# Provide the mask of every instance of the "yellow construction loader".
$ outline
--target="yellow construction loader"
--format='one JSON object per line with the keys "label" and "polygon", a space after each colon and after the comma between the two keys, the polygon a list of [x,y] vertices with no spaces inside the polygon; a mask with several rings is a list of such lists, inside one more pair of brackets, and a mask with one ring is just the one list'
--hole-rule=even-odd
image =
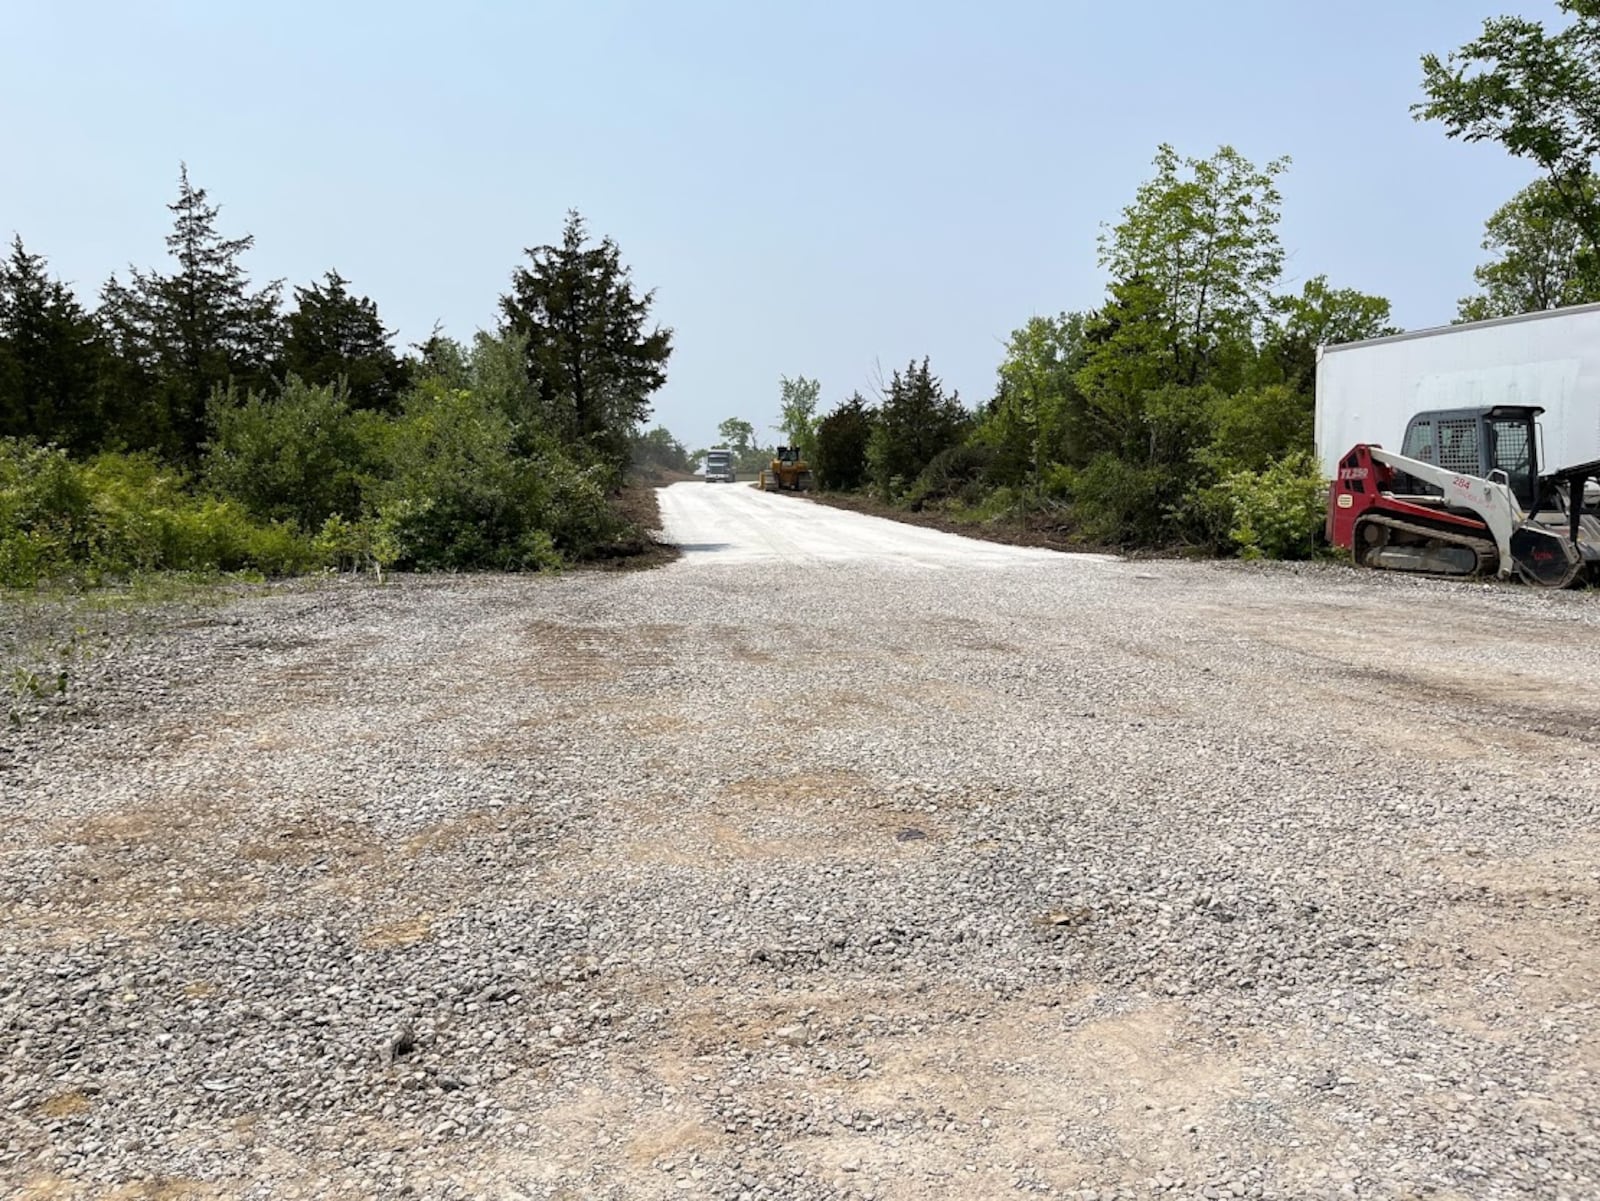
{"label": "yellow construction loader", "polygon": [[810,491],[814,488],[812,471],[798,448],[780,446],[767,469],[761,471],[758,480],[758,487],[765,491]]}

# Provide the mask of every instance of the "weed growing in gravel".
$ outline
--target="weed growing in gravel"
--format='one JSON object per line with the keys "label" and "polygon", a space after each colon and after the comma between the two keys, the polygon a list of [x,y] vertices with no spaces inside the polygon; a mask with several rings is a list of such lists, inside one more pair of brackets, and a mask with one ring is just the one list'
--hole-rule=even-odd
{"label": "weed growing in gravel", "polygon": [[6,725],[15,727],[76,703],[86,668],[160,625],[189,618],[265,588],[260,576],[159,572],[137,573],[117,583],[96,587],[58,583],[30,590],[0,589],[0,703],[4,704]]}
{"label": "weed growing in gravel", "polygon": [[92,631],[80,623],[67,628],[16,634],[0,645],[5,683],[6,716],[8,725],[19,726],[30,716],[54,704],[65,703],[79,666],[110,647],[110,638],[102,632]]}

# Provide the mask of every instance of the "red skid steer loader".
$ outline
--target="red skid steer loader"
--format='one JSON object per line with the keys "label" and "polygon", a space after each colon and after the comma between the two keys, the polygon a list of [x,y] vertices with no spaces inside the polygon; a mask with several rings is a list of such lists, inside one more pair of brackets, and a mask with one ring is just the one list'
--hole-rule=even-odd
{"label": "red skid steer loader", "polygon": [[1341,458],[1328,501],[1327,532],[1330,543],[1350,551],[1359,566],[1439,576],[1516,575],[1532,585],[1564,589],[1600,567],[1600,517],[1590,483],[1600,479],[1600,460],[1539,475],[1536,417],[1544,410],[1527,405],[1421,413],[1408,424],[1401,455],[1367,444],[1357,445]]}

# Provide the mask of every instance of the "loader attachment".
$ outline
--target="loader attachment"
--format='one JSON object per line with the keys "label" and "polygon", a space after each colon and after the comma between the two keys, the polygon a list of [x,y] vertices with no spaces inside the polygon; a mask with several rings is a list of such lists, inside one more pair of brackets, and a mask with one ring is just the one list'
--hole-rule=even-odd
{"label": "loader attachment", "polygon": [[1511,556],[1518,575],[1527,583],[1550,588],[1565,588],[1574,584],[1585,567],[1585,559],[1577,543],[1559,532],[1529,521],[1513,531],[1509,541]]}

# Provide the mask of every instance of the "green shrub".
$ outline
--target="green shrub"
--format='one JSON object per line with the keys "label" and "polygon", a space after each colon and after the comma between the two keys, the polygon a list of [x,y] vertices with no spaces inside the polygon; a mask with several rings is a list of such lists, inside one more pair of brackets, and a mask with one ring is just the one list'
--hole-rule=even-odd
{"label": "green shrub", "polygon": [[1261,471],[1283,457],[1312,447],[1313,402],[1311,397],[1282,385],[1273,385],[1215,398],[1212,405],[1214,428],[1213,440],[1205,453],[1224,473],[1238,470]]}
{"label": "green shrub", "polygon": [[250,569],[269,576],[299,575],[324,563],[313,543],[289,523],[262,524],[255,522],[238,502],[201,497],[184,508],[160,514],[163,530],[163,558],[156,566],[168,570],[234,572]]}
{"label": "green shrub", "polygon": [[313,541],[317,554],[321,560],[340,571],[381,570],[390,567],[399,555],[392,538],[386,536],[378,521],[366,519],[351,521],[335,514],[327,519]]}
{"label": "green shrub", "polygon": [[1040,493],[1045,498],[1053,500],[1064,500],[1070,498],[1076,473],[1070,466],[1060,463],[1050,463],[1045,466],[1040,478]]}
{"label": "green shrub", "polygon": [[1179,493],[1178,475],[1169,466],[1140,467],[1108,453],[1098,456],[1087,467],[1069,474],[1067,485],[1082,532],[1090,540],[1107,544],[1133,544],[1156,545],[1171,539],[1170,516]]}
{"label": "green shrub", "polygon": [[[429,380],[408,395],[403,413],[387,433],[385,478],[374,487],[380,535],[392,546],[398,564],[420,570],[536,570],[558,566],[561,560],[549,524],[553,509],[552,492],[559,485],[568,501],[588,502],[583,486],[548,468],[543,460],[514,454],[516,428],[497,404],[466,389],[452,389],[439,380]],[[582,528],[586,521],[580,514],[574,526]]]}
{"label": "green shrub", "polygon": [[381,418],[353,412],[342,386],[314,387],[292,376],[274,398],[250,393],[241,402],[231,390],[213,397],[208,412],[214,434],[205,451],[204,472],[206,483],[220,494],[240,501],[254,516],[267,521],[291,521],[307,532],[318,530],[331,515],[357,518],[361,512],[362,482],[370,470],[369,453],[358,418],[381,422]]}
{"label": "green shrub", "polygon": [[985,523],[1026,517],[1033,507],[1028,497],[1022,490],[1006,486],[1000,486],[961,506],[961,515],[972,520]]}
{"label": "green shrub", "polygon": [[953,500],[969,505],[978,503],[982,500],[984,475],[996,456],[989,446],[967,442],[949,447],[935,455],[914,482],[902,500],[906,507],[917,510],[930,503]]}
{"label": "green shrub", "polygon": [[1186,544],[1203,548],[1214,554],[1229,555],[1237,550],[1231,534],[1235,521],[1235,507],[1232,495],[1226,487],[1217,481],[1216,474],[1203,460],[1195,464],[1194,476],[1188,490],[1175,507],[1172,522]]}
{"label": "green shrub", "polygon": [[85,463],[74,463],[62,450],[9,439],[0,441],[0,585],[26,588],[49,578],[77,577],[92,582],[154,570],[205,572],[255,570],[271,575],[300,573],[322,562],[317,549],[290,525],[258,523],[235,501],[195,496],[187,490],[185,477],[146,455],[101,454]]}
{"label": "green shrub", "polygon": [[1326,509],[1323,480],[1315,456],[1298,451],[1274,462],[1260,472],[1240,471],[1226,476],[1217,489],[1231,504],[1232,518],[1228,536],[1244,558],[1305,559],[1315,555],[1324,525]]}
{"label": "green shrub", "polygon": [[605,487],[610,471],[602,464],[581,467],[551,447],[534,464],[534,470],[542,476],[546,495],[540,524],[548,533],[552,549],[575,559],[583,559],[625,533],[624,524],[609,501]]}

